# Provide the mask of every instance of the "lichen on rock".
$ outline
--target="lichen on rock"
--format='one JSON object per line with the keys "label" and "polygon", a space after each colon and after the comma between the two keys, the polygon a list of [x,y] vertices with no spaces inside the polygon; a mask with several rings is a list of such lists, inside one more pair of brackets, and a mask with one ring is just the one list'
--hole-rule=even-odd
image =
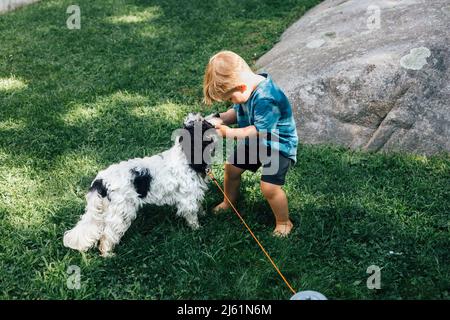
{"label": "lichen on rock", "polygon": [[403,68],[413,70],[421,70],[426,63],[427,65],[427,60],[431,55],[431,53],[429,49],[425,47],[420,47],[418,48],[411,49],[411,50],[409,54],[404,56],[400,59],[400,64]]}

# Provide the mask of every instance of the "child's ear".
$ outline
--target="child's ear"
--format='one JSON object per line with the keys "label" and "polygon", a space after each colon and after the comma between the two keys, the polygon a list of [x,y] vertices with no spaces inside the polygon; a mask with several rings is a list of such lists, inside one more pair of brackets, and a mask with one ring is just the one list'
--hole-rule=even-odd
{"label": "child's ear", "polygon": [[240,84],[242,85],[238,85],[237,88],[237,89],[243,93],[244,92],[247,90],[247,86],[244,84]]}

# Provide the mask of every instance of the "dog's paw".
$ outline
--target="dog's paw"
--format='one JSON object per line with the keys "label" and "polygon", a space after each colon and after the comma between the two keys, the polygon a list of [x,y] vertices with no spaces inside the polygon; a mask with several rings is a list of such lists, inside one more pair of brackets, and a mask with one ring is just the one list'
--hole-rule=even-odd
{"label": "dog's paw", "polygon": [[113,252],[101,252],[100,256],[101,255],[104,258],[113,258],[116,254]]}
{"label": "dog's paw", "polygon": [[201,227],[199,223],[189,223],[190,228],[193,230],[199,230]]}

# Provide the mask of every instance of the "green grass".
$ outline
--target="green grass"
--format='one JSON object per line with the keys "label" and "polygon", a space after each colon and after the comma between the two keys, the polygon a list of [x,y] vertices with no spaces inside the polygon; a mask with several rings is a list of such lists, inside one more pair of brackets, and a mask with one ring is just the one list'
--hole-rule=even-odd
{"label": "green grass", "polygon": [[[96,249],[83,254],[63,248],[62,233],[74,225],[84,208],[84,195],[97,171],[116,161],[156,153],[169,147],[171,134],[189,111],[212,112],[201,105],[202,73],[210,55],[221,49],[232,49],[252,63],[275,43],[284,29],[319,0],[279,1],[191,1],[181,4],[177,1],[94,1],[80,0],[76,2],[81,8],[81,30],[66,29],[66,9],[73,1],[43,1],[0,17],[0,299],[288,299],[291,295],[237,218],[230,213],[216,217],[209,214],[201,219],[202,229],[193,233],[181,219],[175,218],[173,207],[145,207],[116,250],[117,255],[110,259],[100,258]],[[258,236],[295,288],[317,290],[332,299],[448,299],[450,288],[450,223],[450,157],[446,154],[427,158],[400,154],[387,155],[356,152],[334,147],[301,146],[298,153],[298,163],[289,174],[285,188],[290,201],[291,215],[296,227],[288,239],[272,238],[273,217],[258,188],[258,176],[244,175],[242,198],[238,206]],[[368,290],[366,269],[371,265],[381,266],[382,290]],[[72,264],[81,267],[81,290],[67,289],[67,270]],[[212,184],[204,205],[209,209],[222,198]],[[221,166],[215,168],[217,178],[222,179]]]}

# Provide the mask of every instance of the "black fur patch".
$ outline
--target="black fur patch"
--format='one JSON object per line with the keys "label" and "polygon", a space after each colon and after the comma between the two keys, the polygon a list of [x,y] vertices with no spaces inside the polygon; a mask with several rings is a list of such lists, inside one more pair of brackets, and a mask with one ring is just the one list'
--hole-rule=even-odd
{"label": "black fur patch", "polygon": [[136,191],[138,193],[140,198],[144,198],[147,196],[152,178],[152,177],[148,169],[135,168],[130,170],[134,177],[133,183]]}
{"label": "black fur patch", "polygon": [[107,196],[107,189],[103,183],[103,180],[101,179],[96,179],[92,184],[89,190],[91,192],[95,191],[100,194],[103,198]]}
{"label": "black fur patch", "polygon": [[[213,140],[201,141],[201,146],[199,145],[194,136],[194,131],[195,126],[201,126],[201,130],[202,134],[209,129],[214,128],[214,126],[207,121],[204,120],[195,122],[188,126],[184,125],[184,129],[188,130],[190,137],[190,141],[184,141],[181,135],[179,141],[182,145],[182,149],[185,154],[191,168],[195,171],[201,173],[205,173],[206,169],[211,162],[211,155],[206,155],[206,159],[204,156],[204,151],[210,144],[214,142]],[[195,154],[197,153],[201,155],[201,163],[195,163]]]}

